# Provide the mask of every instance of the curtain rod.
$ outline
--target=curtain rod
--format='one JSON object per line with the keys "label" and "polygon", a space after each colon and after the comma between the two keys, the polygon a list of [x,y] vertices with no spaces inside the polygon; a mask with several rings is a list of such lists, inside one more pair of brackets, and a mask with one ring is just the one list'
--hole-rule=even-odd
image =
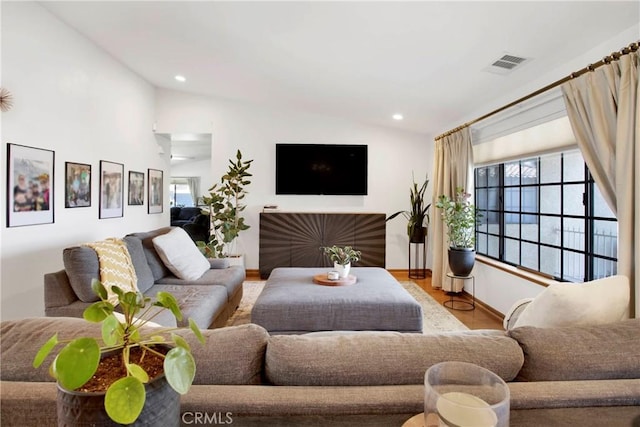
{"label": "curtain rod", "polygon": [[593,71],[601,66],[617,60],[622,56],[638,50],[640,41],[631,43],[630,45],[610,54],[599,61],[575,72],[561,79],[550,84],[527,95],[499,108],[473,120],[446,132],[436,137],[435,140],[441,139],[469,126],[488,118],[513,106],[539,95],[564,83],[572,79],[580,76],[588,72]]}

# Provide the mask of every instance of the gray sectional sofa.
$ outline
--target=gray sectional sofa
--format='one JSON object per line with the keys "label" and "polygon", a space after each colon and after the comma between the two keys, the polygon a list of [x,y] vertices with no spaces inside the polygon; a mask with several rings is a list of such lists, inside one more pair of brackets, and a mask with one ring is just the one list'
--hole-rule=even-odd
{"label": "gray sectional sofa", "polygon": [[[640,421],[640,318],[605,325],[556,328],[519,327],[509,331],[469,331],[428,335],[391,332],[314,333],[305,335],[270,335],[260,326],[253,324],[204,331],[208,341],[202,346],[186,330],[184,335],[191,345],[197,365],[195,381],[190,391],[181,398],[182,425],[287,426],[401,426],[406,420],[423,411],[424,391],[423,380],[426,369],[438,362],[452,360],[471,362],[490,369],[507,381],[511,394],[510,426],[636,426]],[[35,318],[2,322],[0,350],[2,365],[0,388],[1,421],[2,427],[55,426],[56,388],[45,367],[37,370],[30,365],[36,350],[55,332],[62,331],[61,338],[99,334],[99,326],[74,318]]]}
{"label": "gray sectional sofa", "polygon": [[[178,326],[187,326],[187,320],[190,316],[203,329],[224,326],[239,304],[242,294],[245,271],[242,266],[229,266],[225,259],[210,259],[211,268],[196,280],[183,280],[173,275],[163,262],[153,244],[153,238],[171,231],[172,226],[146,232],[131,233],[123,238],[131,257],[138,281],[138,289],[146,295],[153,297],[159,291],[167,291],[175,296],[184,315],[184,319]],[[74,246],[63,250],[64,270],[46,274],[44,280],[45,316],[81,317],[85,308],[98,299],[91,289],[91,280],[99,277],[99,263],[95,250],[85,246]],[[177,326],[174,318],[168,311],[163,311],[152,320],[164,326]]]}

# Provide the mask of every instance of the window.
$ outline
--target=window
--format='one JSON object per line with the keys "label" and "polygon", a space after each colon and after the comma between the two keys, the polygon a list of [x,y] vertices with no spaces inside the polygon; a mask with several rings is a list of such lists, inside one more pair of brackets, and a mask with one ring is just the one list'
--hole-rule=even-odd
{"label": "window", "polygon": [[183,184],[171,182],[170,187],[170,206],[187,207],[191,207],[195,206],[195,205],[190,192],[188,184]]}
{"label": "window", "polygon": [[617,274],[617,220],[603,199],[589,172],[579,151],[573,150],[554,154],[517,160],[475,169],[475,199],[477,208],[483,215],[476,228],[476,252],[510,264],[542,273],[564,281],[582,282]]}

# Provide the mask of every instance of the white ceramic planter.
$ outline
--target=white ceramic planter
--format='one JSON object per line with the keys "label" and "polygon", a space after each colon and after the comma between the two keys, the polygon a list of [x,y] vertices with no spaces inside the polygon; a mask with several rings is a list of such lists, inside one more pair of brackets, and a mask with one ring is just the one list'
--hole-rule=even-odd
{"label": "white ceramic planter", "polygon": [[350,264],[350,263],[343,265],[338,263],[334,263],[334,270],[338,272],[340,276],[340,278],[344,278],[348,277],[351,265]]}

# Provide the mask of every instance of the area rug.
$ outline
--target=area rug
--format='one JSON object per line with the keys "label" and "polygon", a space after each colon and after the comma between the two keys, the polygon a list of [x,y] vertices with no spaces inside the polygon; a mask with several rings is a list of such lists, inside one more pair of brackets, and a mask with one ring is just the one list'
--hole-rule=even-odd
{"label": "area rug", "polygon": [[[427,334],[430,333],[469,330],[466,326],[417,285],[413,282],[409,281],[400,281],[403,286],[423,308],[423,333]],[[260,294],[265,283],[264,281],[245,281],[243,284],[243,296],[238,308],[227,322],[227,326],[233,326],[251,323],[251,310],[255,301]]]}

